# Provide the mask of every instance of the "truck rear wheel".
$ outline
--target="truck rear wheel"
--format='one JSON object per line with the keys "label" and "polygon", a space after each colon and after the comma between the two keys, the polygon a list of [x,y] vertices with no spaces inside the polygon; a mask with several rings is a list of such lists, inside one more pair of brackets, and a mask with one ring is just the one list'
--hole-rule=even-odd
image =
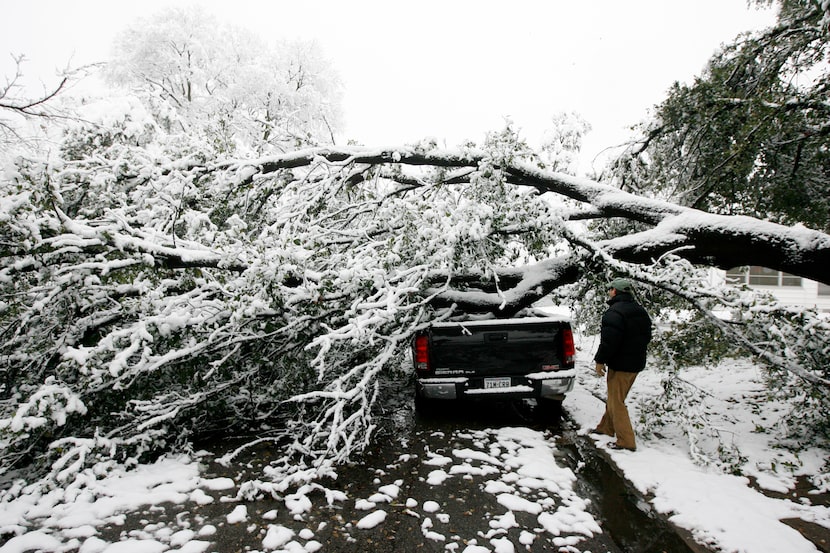
{"label": "truck rear wheel", "polygon": [[554,399],[540,398],[537,403],[538,417],[543,423],[557,423],[560,421],[562,414],[562,399]]}
{"label": "truck rear wheel", "polygon": [[424,397],[416,390],[414,394],[414,400],[415,412],[420,415],[429,415],[434,413],[436,400],[428,399]]}

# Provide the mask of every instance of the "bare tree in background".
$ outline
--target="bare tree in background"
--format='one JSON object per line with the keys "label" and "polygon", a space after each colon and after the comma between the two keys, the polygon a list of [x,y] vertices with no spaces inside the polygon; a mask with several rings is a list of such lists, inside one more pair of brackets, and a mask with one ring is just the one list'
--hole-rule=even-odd
{"label": "bare tree in background", "polygon": [[91,71],[94,66],[87,66],[76,68],[68,67],[58,72],[54,83],[41,85],[37,91],[26,78],[25,71],[26,56],[10,54],[15,66],[14,74],[5,76],[4,81],[0,86],[0,143],[8,143],[25,141],[31,137],[23,134],[23,127],[27,124],[46,124],[45,120],[55,118],[65,118],[71,116],[68,110],[58,102],[59,98],[68,91],[73,84]]}
{"label": "bare tree in background", "polygon": [[295,41],[264,42],[246,30],[221,21],[197,7],[181,8],[175,7],[135,22],[116,39],[114,55],[106,71],[110,82],[130,88],[146,102],[161,124],[171,132],[205,129],[215,142],[221,139],[221,147],[230,152],[243,143],[263,154],[266,147],[290,148],[314,144],[331,144],[340,122],[341,86],[337,75],[315,42]]}

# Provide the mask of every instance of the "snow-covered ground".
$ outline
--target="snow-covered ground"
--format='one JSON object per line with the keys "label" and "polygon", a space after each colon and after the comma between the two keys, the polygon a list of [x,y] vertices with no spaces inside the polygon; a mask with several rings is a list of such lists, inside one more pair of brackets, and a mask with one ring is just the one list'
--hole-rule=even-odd
{"label": "snow-covered ground", "polygon": [[[347,505],[360,515],[343,523],[342,538],[384,527],[394,515],[415,519],[420,532],[415,538],[453,553],[515,553],[542,541],[560,551],[586,551],[587,540],[603,531],[587,500],[575,491],[576,473],[556,459],[558,446],[550,433],[529,428],[509,427],[462,430],[447,436],[445,451],[413,450],[376,474],[373,493],[354,498],[341,491],[309,486],[284,497],[273,510],[257,510],[234,496],[239,483],[230,478],[206,476],[203,459],[175,455],[128,472],[116,471],[104,477],[89,473],[83,486],[68,486],[45,493],[21,492],[17,500],[1,505],[0,528],[6,538],[0,553],[79,551],[83,553],[223,552],[221,534],[242,527],[261,551],[313,552],[325,550],[319,535],[325,526],[315,520],[314,511],[328,508],[330,504]],[[658,511],[714,550],[734,552],[814,552],[817,547],[780,520],[799,517],[830,530],[830,508],[803,498],[773,499],[752,488],[748,477],[725,474],[715,466],[692,463],[687,439],[668,427],[661,430],[660,438],[640,439],[637,452],[607,451],[611,459]],[[743,409],[741,399],[758,392],[760,372],[748,362],[735,362],[712,369],[690,369],[685,377],[710,392],[706,406],[710,420],[716,420],[744,456],[743,471],[769,490],[788,493],[800,474],[827,488],[829,478],[817,474],[828,454],[826,450],[803,451],[797,456],[774,447],[767,434],[753,432],[757,416],[773,422],[778,412],[775,405],[761,413]],[[589,359],[594,344],[581,343],[579,384],[566,401],[566,409],[585,437],[598,420],[604,404],[596,397],[604,392],[604,383],[591,375]],[[477,533],[462,536],[452,525],[452,506],[440,489],[456,481],[469,482],[499,508],[485,514]],[[659,374],[646,370],[635,383],[631,403],[659,390]],[[426,492],[412,497],[395,471],[408,462],[406,473],[414,466]],[[165,523],[153,518],[164,502],[195,506]],[[142,512],[142,526],[119,534],[103,533],[102,528],[122,525],[129,513]],[[220,520],[203,518],[195,507],[209,505],[224,513]],[[589,435],[601,449],[611,439]]]}
{"label": "snow-covered ground", "polygon": [[[641,493],[648,495],[657,510],[668,515],[675,524],[690,531],[698,542],[717,550],[752,553],[781,551],[796,552],[818,551],[800,533],[780,521],[789,518],[799,518],[824,526],[830,539],[830,505],[813,504],[809,497],[797,499],[773,499],[752,488],[749,477],[754,478],[759,486],[770,491],[786,494],[793,492],[799,476],[812,479],[816,492],[830,492],[830,474],[824,473],[830,449],[812,449],[793,453],[777,447],[771,434],[755,431],[760,426],[771,427],[783,414],[783,405],[768,402],[762,409],[750,409],[745,401],[763,390],[761,369],[747,361],[730,361],[716,367],[698,367],[687,369],[682,378],[700,388],[708,418],[715,423],[722,440],[735,447],[746,460],[741,465],[742,476],[725,474],[715,466],[704,466],[692,462],[688,440],[677,427],[664,427],[659,437],[639,441],[637,452],[610,452],[614,461]],[[582,375],[580,385],[567,400],[568,410],[585,432],[596,425],[605,405],[594,396],[604,393],[604,382],[586,371]],[[660,373],[646,370],[637,378],[628,401],[636,431],[637,401],[661,391]],[[589,366],[589,354],[597,348],[590,341],[581,343],[582,366]],[[601,447],[613,439],[593,435]]]}

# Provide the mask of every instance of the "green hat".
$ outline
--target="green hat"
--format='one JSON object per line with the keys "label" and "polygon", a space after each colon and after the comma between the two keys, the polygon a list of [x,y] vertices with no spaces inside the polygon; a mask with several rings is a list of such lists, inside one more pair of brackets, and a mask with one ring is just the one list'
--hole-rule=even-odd
{"label": "green hat", "polygon": [[609,289],[612,288],[616,289],[619,292],[631,292],[633,288],[632,283],[626,279],[619,278],[611,281],[608,285]]}

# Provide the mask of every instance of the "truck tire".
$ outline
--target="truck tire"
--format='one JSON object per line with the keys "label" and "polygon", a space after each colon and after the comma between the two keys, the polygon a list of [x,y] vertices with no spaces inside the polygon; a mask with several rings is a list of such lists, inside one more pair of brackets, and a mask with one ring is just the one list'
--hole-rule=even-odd
{"label": "truck tire", "polygon": [[424,397],[416,390],[414,394],[414,402],[415,410],[416,414],[423,416],[428,416],[434,413],[435,409],[435,400],[428,399]]}
{"label": "truck tire", "polygon": [[548,424],[560,422],[562,414],[562,400],[558,399],[539,398],[537,403],[538,415],[540,421]]}

